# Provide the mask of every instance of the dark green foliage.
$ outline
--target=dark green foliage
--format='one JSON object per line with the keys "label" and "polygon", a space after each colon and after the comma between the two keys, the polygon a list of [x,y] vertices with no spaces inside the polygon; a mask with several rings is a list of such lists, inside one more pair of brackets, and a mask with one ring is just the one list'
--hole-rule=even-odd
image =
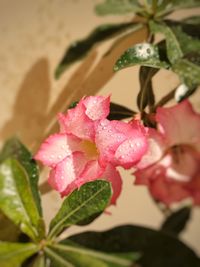
{"label": "dark green foliage", "polygon": [[179,210],[173,213],[168,217],[167,218],[163,223],[161,227],[162,230],[175,235],[179,235],[180,234],[182,230],[184,230],[190,218],[191,214],[191,208],[189,207],[184,207]]}

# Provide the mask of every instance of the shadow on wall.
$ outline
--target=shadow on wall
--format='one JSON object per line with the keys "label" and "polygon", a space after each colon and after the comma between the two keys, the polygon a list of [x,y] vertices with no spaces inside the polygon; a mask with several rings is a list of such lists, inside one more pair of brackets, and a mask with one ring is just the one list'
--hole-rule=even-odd
{"label": "shadow on wall", "polygon": [[1,139],[4,140],[14,135],[17,135],[21,141],[35,152],[44,138],[57,130],[56,115],[59,112],[64,112],[70,104],[72,102],[78,100],[85,95],[94,95],[111,79],[114,74],[113,71],[113,66],[117,58],[129,47],[137,43],[145,40],[147,33],[146,27],[137,32],[137,34],[131,34],[125,38],[121,38],[114,42],[109,53],[107,53],[99,61],[93,69],[91,69],[97,56],[97,52],[94,48],[84,60],[70,78],[67,84],[62,91],[49,111],[48,110],[48,106],[51,86],[49,76],[49,68],[47,59],[41,59],[35,63],[26,75],[25,79],[22,83],[13,108],[12,118],[6,123],[1,131]]}
{"label": "shadow on wall", "polygon": [[1,139],[4,140],[11,136],[16,135],[27,145],[32,147],[34,140],[43,133],[48,123],[46,115],[49,100],[50,90],[49,70],[48,63],[46,59],[41,59],[37,62],[36,62],[28,72],[24,80],[21,85],[13,107],[12,118],[6,123],[1,131]]}

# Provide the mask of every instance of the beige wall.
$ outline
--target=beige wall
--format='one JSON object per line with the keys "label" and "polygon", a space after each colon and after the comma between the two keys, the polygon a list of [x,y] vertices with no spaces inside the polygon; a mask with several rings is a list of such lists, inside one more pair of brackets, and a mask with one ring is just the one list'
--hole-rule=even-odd
{"label": "beige wall", "polygon": [[[0,116],[0,142],[16,133],[31,149],[36,150],[40,142],[48,132],[54,130],[55,116],[58,112],[63,110],[70,102],[86,94],[95,94],[100,90],[100,94],[108,94],[112,91],[112,100],[119,103],[135,108],[135,99],[138,89],[137,68],[130,68],[120,72],[113,76],[112,67],[116,58],[123,50],[134,42],[136,38],[129,38],[124,42],[109,56],[101,60],[100,55],[110,46],[109,42],[103,45],[101,49],[94,49],[85,60],[73,66],[62,77],[58,82],[54,80],[53,73],[66,48],[72,41],[83,37],[99,23],[125,21],[130,17],[110,17],[102,18],[96,17],[93,11],[94,4],[100,1],[90,0],[14,0],[0,0],[0,30],[1,34],[0,51],[0,95],[1,99]],[[124,223],[134,223],[156,227],[162,222],[162,215],[149,196],[145,188],[133,186],[133,178],[130,173],[121,170],[124,181],[124,189],[117,206],[109,209],[113,215],[103,215],[86,229],[105,229],[112,226]],[[200,252],[200,237],[199,228],[200,214],[199,209],[194,209],[193,218],[182,237],[186,241]],[[154,82],[158,98],[166,91],[178,83],[177,77],[168,72],[163,71],[160,77],[155,77]],[[54,192],[43,196],[46,220],[49,221],[52,215],[56,211],[60,201],[59,196]],[[197,108],[200,107],[200,100],[196,95],[193,100]],[[137,41],[143,41],[145,32],[141,32]],[[80,228],[76,227],[69,231],[80,231]],[[200,13],[194,9],[192,13]],[[185,12],[177,15],[185,15]]]}

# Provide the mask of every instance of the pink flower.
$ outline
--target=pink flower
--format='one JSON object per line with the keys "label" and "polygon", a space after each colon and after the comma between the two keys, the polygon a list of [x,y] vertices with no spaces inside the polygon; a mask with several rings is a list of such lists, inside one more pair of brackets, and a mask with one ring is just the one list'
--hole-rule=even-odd
{"label": "pink flower", "polygon": [[119,173],[116,169],[116,166],[123,166],[127,168],[138,162],[147,149],[146,134],[145,128],[137,122],[128,123],[116,121],[109,121],[106,118],[109,113],[110,103],[110,97],[105,97],[99,96],[95,97],[91,97],[82,98],[75,108],[69,109],[66,115],[62,114],[58,115],[60,126],[60,133],[52,135],[46,139],[35,156],[35,159],[39,160],[45,165],[49,166],[51,169],[48,181],[53,188],[58,191],[64,196],[68,194],[75,189],[87,182],[98,179],[106,179],[112,183],[113,193],[111,203],[114,204],[121,191],[121,178]]}
{"label": "pink flower", "polygon": [[156,116],[158,130],[153,129],[149,129],[149,137],[148,141],[149,145],[149,149],[137,166],[138,170],[134,174],[136,178],[135,184],[146,184],[154,198],[168,205],[174,202],[177,202],[189,197],[193,199],[194,204],[200,205],[200,115],[195,112],[189,102],[186,100],[181,103],[171,108],[158,108]]}

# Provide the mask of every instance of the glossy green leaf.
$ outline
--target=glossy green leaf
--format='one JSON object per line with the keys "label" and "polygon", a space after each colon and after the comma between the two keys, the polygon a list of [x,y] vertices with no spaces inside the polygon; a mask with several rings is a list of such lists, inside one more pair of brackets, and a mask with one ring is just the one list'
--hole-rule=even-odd
{"label": "glossy green leaf", "polygon": [[117,252],[136,251],[141,253],[141,257],[138,261],[139,265],[143,267],[191,267],[200,267],[200,260],[197,256],[192,250],[179,240],[171,235],[161,231],[157,231],[143,227],[130,225],[125,225],[103,232],[87,232],[80,234],[75,235],[69,238],[72,241],[76,243],[91,249],[107,252]]}
{"label": "glossy green leaf", "polygon": [[85,39],[77,41],[70,45],[68,49],[67,49],[63,58],[56,69],[55,74],[55,78],[59,78],[62,73],[72,64],[86,56],[88,52],[92,49],[94,45],[98,44],[98,43],[106,40],[124,32],[127,29],[131,27],[135,27],[136,24],[132,23],[123,23],[121,24],[108,24],[99,26],[90,33]]}
{"label": "glossy green leaf", "polygon": [[157,46],[147,43],[142,43],[134,46],[125,51],[123,55],[118,59],[114,66],[114,70],[117,71],[130,66],[139,65],[156,68],[167,68],[170,66],[165,62],[160,60],[158,48]]}
{"label": "glossy green leaf", "polygon": [[0,154],[0,162],[4,161],[6,159],[11,157],[14,158],[19,161],[26,171],[28,175],[31,190],[38,209],[39,213],[42,214],[41,205],[40,201],[41,202],[38,189],[38,184],[39,174],[38,167],[30,152],[28,150],[17,138],[12,138],[7,141],[3,147],[3,148]]}
{"label": "glossy green leaf", "polygon": [[85,220],[95,215],[99,215],[107,206],[110,200],[111,196],[111,187],[109,182],[102,180],[95,180],[97,181],[90,182],[85,184],[71,193],[64,201],[60,209],[55,217],[51,222],[50,227],[49,237],[50,239],[55,236],[62,232],[66,227],[80,223]]}
{"label": "glossy green leaf", "polygon": [[152,33],[161,33],[165,35],[166,41],[167,53],[169,61],[173,64],[178,60],[183,57],[183,53],[179,41],[174,33],[171,28],[166,25],[167,24],[156,23],[152,21],[150,21],[150,28]]}
{"label": "glossy green leaf", "polygon": [[173,71],[178,74],[180,78],[182,83],[186,84],[188,87],[192,89],[200,84],[200,66],[197,65],[185,59],[181,59],[172,66]]}
{"label": "glossy green leaf", "polygon": [[153,107],[155,100],[152,83],[152,78],[158,71],[158,69],[147,67],[141,66],[143,67],[140,67],[139,75],[140,85],[140,89],[139,93],[137,97],[137,105],[140,111],[143,111],[146,107],[148,105],[151,107]]}
{"label": "glossy green leaf", "polygon": [[141,9],[137,0],[105,0],[104,3],[101,3],[96,6],[95,10],[98,15],[119,15],[129,13],[134,13],[142,10]]}
{"label": "glossy green leaf", "polygon": [[108,119],[111,120],[121,120],[127,118],[133,117],[136,113],[137,112],[133,111],[130,109],[124,106],[111,102],[110,105],[110,112],[108,116]]}
{"label": "glossy green leaf", "polygon": [[20,234],[20,231],[18,227],[4,215],[5,214],[0,213],[0,241],[17,241],[18,238]]}
{"label": "glossy green leaf", "polygon": [[162,225],[161,229],[166,232],[171,233],[175,235],[178,235],[183,231],[189,220],[191,215],[191,208],[189,207],[184,207],[179,210],[175,212],[174,212],[168,217],[167,218]]}
{"label": "glossy green leaf", "polygon": [[3,267],[21,267],[21,265],[27,258],[31,256],[39,250],[38,246],[32,243],[26,243],[24,244],[16,243],[0,242],[0,266]]}
{"label": "glossy green leaf", "polygon": [[18,225],[21,231],[25,233],[34,240],[38,240],[44,237],[44,233],[43,222],[40,216],[30,187],[29,180],[26,170],[23,167],[17,160],[13,159],[8,159],[0,164],[0,208],[5,215],[10,219],[17,225]]}

